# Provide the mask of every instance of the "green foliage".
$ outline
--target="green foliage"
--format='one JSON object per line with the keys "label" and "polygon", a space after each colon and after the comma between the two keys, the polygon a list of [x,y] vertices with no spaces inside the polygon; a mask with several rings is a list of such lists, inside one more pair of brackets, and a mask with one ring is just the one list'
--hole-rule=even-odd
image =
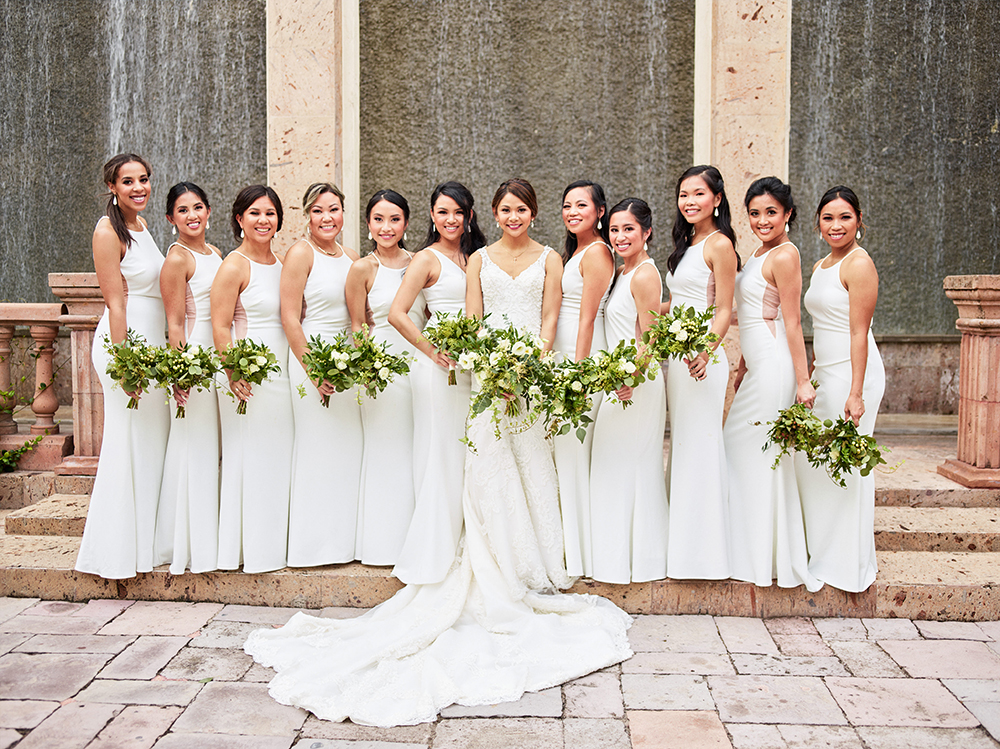
{"label": "green foliage", "polygon": [[[170,392],[175,388],[186,391],[193,389],[206,390],[215,385],[215,376],[223,369],[216,350],[187,343],[182,348],[175,348],[167,344],[157,350],[157,359],[152,373],[156,386]],[[185,418],[185,407],[179,404],[174,418]]]}
{"label": "green foliage", "polygon": [[[145,339],[130,328],[125,338],[121,343],[113,344],[107,334],[104,339],[104,348],[111,356],[106,368],[106,373],[127,393],[140,393],[148,388],[156,363],[158,349],[148,344]],[[132,395],[127,404],[128,409],[138,409],[138,396]]]}
{"label": "green foliage", "polygon": [[[628,342],[621,340],[611,352],[602,350],[592,357],[597,371],[593,382],[595,390],[611,395],[623,387],[635,387],[647,379],[646,371],[650,363],[648,359],[640,359],[634,339]],[[632,400],[622,401],[623,408],[631,404]]]}
{"label": "green foliage", "polygon": [[16,469],[19,461],[22,456],[34,448],[42,440],[43,434],[38,436],[24,443],[21,447],[10,450],[4,450],[0,451],[0,473],[12,472]]}
{"label": "green foliage", "polygon": [[357,360],[358,370],[357,383],[369,397],[376,397],[397,375],[406,375],[409,371],[410,357],[393,355],[388,350],[391,344],[375,341],[369,335],[366,325],[363,330],[352,335],[356,350],[360,355]]}
{"label": "green foliage", "polygon": [[[255,342],[247,338],[243,338],[232,343],[222,357],[222,367],[231,373],[230,376],[233,381],[243,380],[252,385],[258,385],[270,379],[270,375],[281,371],[275,355],[265,344]],[[237,413],[242,415],[246,413],[247,402],[240,399],[237,408]],[[230,397],[236,398],[230,391]]]}
{"label": "green foliage", "polygon": [[[465,316],[462,312],[457,314],[437,312],[431,325],[425,328],[422,334],[432,345],[459,363],[463,369],[473,369],[462,362],[462,356],[478,353],[484,345],[483,339],[487,334],[484,322],[489,318],[488,314],[481,318]],[[455,373],[453,369],[449,373],[449,385],[456,385]]]}
{"label": "green foliage", "polygon": [[[327,342],[316,334],[310,337],[307,348],[303,356],[303,364],[308,378],[319,387],[325,382],[333,386],[336,392],[343,392],[353,387],[357,381],[360,374],[360,365],[363,353],[354,346],[353,337],[342,331]],[[321,395],[324,407],[329,407],[329,395]],[[305,388],[300,386],[299,395],[304,398],[307,394]]]}
{"label": "green foliage", "polygon": [[714,305],[702,313],[697,313],[694,308],[679,303],[666,315],[654,314],[653,324],[642,336],[650,354],[659,360],[676,359],[692,360],[702,352],[707,352],[711,362],[718,362],[718,357],[714,344],[720,339],[717,334],[710,332],[710,328],[715,312]]}

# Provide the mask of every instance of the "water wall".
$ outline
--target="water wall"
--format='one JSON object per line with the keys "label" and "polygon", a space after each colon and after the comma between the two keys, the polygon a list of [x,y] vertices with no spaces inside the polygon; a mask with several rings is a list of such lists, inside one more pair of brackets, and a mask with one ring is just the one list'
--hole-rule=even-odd
{"label": "water wall", "polygon": [[862,201],[868,232],[862,243],[870,252],[880,272],[880,294],[874,322],[876,335],[954,334],[955,306],[943,295],[942,279],[949,274],[1000,274],[1000,20],[994,0],[955,0],[946,3],[927,0],[814,0],[793,4],[790,178],[801,210],[801,226],[792,236],[799,244],[807,278],[814,262],[826,254],[826,245],[811,229],[819,197],[833,184],[851,185]]}
{"label": "water wall", "polygon": [[233,245],[228,218],[230,204],[240,186],[266,180],[265,0],[158,0],[146,3],[121,0],[61,0],[57,2],[0,1],[0,145],[0,301],[52,301],[46,281],[49,271],[92,271],[91,231],[106,205],[100,167],[112,154],[134,150],[152,164],[154,195],[144,215],[163,250],[171,234],[163,215],[168,186],[182,180],[196,181],[206,189],[215,209],[207,239],[227,250]]}
{"label": "water wall", "polygon": [[437,183],[454,178],[474,191],[481,224],[491,242],[500,237],[489,208],[493,193],[502,181],[513,176],[528,179],[536,189],[541,209],[531,235],[542,242],[561,247],[565,232],[561,219],[561,194],[567,183],[589,178],[604,185],[610,205],[625,197],[639,196],[651,203],[654,219],[654,255],[664,267],[674,209],[673,186],[678,174],[690,165],[692,140],[694,0],[563,0],[546,4],[525,0],[385,0],[361,1],[361,207],[378,188],[391,187],[401,192],[411,203],[410,244],[421,242],[428,225],[430,192]]}

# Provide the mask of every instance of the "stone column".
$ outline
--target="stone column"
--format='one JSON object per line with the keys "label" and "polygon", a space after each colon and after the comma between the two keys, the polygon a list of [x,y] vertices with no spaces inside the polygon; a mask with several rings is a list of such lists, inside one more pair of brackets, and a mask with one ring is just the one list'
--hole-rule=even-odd
{"label": "stone column", "polygon": [[267,60],[268,180],[282,198],[286,225],[276,239],[276,249],[282,252],[302,235],[305,224],[301,202],[304,191],[313,182],[330,181],[340,187],[346,197],[344,230],[339,241],[355,250],[359,247],[360,161],[359,0],[267,0]]}
{"label": "stone column", "polygon": [[16,402],[16,397],[13,392],[13,387],[10,362],[12,351],[12,341],[15,328],[14,323],[0,323],[0,436],[6,435],[17,434],[18,428],[12,415]]}
{"label": "stone column", "polygon": [[91,360],[91,351],[96,327],[106,308],[95,273],[49,273],[49,285],[53,292],[62,302],[65,310],[59,321],[71,331],[74,435],[74,452],[55,468],[56,474],[81,475],[95,475],[103,433],[103,391]]}
{"label": "stone column", "polygon": [[961,332],[959,426],[957,460],[949,459],[937,469],[939,473],[967,487],[986,488],[1000,488],[1000,275],[947,276],[944,280],[945,293],[958,306],[959,316],[956,326]]}

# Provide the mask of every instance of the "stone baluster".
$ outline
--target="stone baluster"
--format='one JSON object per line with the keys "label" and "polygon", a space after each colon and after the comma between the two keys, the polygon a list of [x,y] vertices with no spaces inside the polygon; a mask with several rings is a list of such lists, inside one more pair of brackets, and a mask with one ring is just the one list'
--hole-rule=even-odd
{"label": "stone baluster", "polygon": [[0,323],[0,392],[5,393],[0,396],[0,435],[17,434],[17,427],[12,414],[16,399],[13,393],[12,379],[10,361],[12,350],[11,344],[15,326],[11,323]]}
{"label": "stone baluster", "polygon": [[944,282],[945,293],[958,306],[959,316],[956,326],[961,332],[959,426],[957,460],[951,458],[937,468],[938,473],[966,486],[980,488],[1000,488],[1000,276],[972,275],[945,277]]}
{"label": "stone baluster", "polygon": [[59,433],[60,429],[54,418],[59,402],[54,385],[53,371],[54,343],[58,333],[59,325],[57,321],[53,323],[39,323],[28,326],[35,348],[35,388],[31,408],[35,416],[35,422],[30,429],[31,434],[55,435]]}

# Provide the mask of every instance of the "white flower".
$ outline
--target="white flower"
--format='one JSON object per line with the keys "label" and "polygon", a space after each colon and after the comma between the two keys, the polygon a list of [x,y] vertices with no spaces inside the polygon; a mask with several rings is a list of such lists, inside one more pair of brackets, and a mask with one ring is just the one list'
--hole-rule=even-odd
{"label": "white flower", "polygon": [[558,402],[555,407],[554,412],[556,414],[561,414],[565,412],[565,408],[563,403],[562,402]]}
{"label": "white flower", "polygon": [[384,380],[388,380],[390,373],[389,369],[386,367],[382,367],[378,373],[379,377]]}
{"label": "white flower", "polygon": [[346,369],[347,367],[347,362],[344,360],[339,360],[336,364],[337,369],[342,370]]}
{"label": "white flower", "polygon": [[498,351],[494,351],[490,356],[489,360],[491,366],[495,366],[501,361],[502,357],[502,353]]}
{"label": "white flower", "polygon": [[264,356],[256,356],[256,361],[258,365],[263,366],[267,364],[267,358]]}
{"label": "white flower", "polygon": [[626,361],[623,366],[624,371],[629,374],[631,374],[635,372],[637,368],[634,362],[630,361]]}
{"label": "white flower", "polygon": [[512,348],[512,353],[518,356],[522,356],[527,353],[527,346],[521,341],[517,341]]}
{"label": "white flower", "polygon": [[380,370],[384,367],[383,361],[377,360],[374,363],[374,368]]}
{"label": "white flower", "polygon": [[681,320],[676,319],[669,325],[668,331],[675,334],[682,330],[683,325]]}
{"label": "white flower", "polygon": [[678,341],[684,341],[688,339],[689,335],[686,330],[681,330],[675,334]]}
{"label": "white flower", "polygon": [[578,392],[582,391],[583,387],[581,381],[573,381],[570,387],[574,392]]}
{"label": "white flower", "polygon": [[252,374],[256,372],[261,368],[256,365],[252,364],[248,367],[248,373]]}
{"label": "white flower", "polygon": [[488,329],[484,325],[478,329],[477,337],[481,339],[486,337],[489,333]]}
{"label": "white flower", "polygon": [[542,393],[541,388],[537,385],[531,385],[528,390],[528,394],[532,397],[541,397]]}
{"label": "white flower", "polygon": [[603,351],[599,351],[592,356],[593,360],[595,364],[599,364],[604,361],[605,355]]}
{"label": "white flower", "polygon": [[459,357],[458,362],[461,369],[470,370],[474,369],[479,357],[474,352],[464,352]]}
{"label": "white flower", "polygon": [[511,344],[509,340],[505,338],[501,338],[496,347],[501,351],[506,351],[511,348]]}

